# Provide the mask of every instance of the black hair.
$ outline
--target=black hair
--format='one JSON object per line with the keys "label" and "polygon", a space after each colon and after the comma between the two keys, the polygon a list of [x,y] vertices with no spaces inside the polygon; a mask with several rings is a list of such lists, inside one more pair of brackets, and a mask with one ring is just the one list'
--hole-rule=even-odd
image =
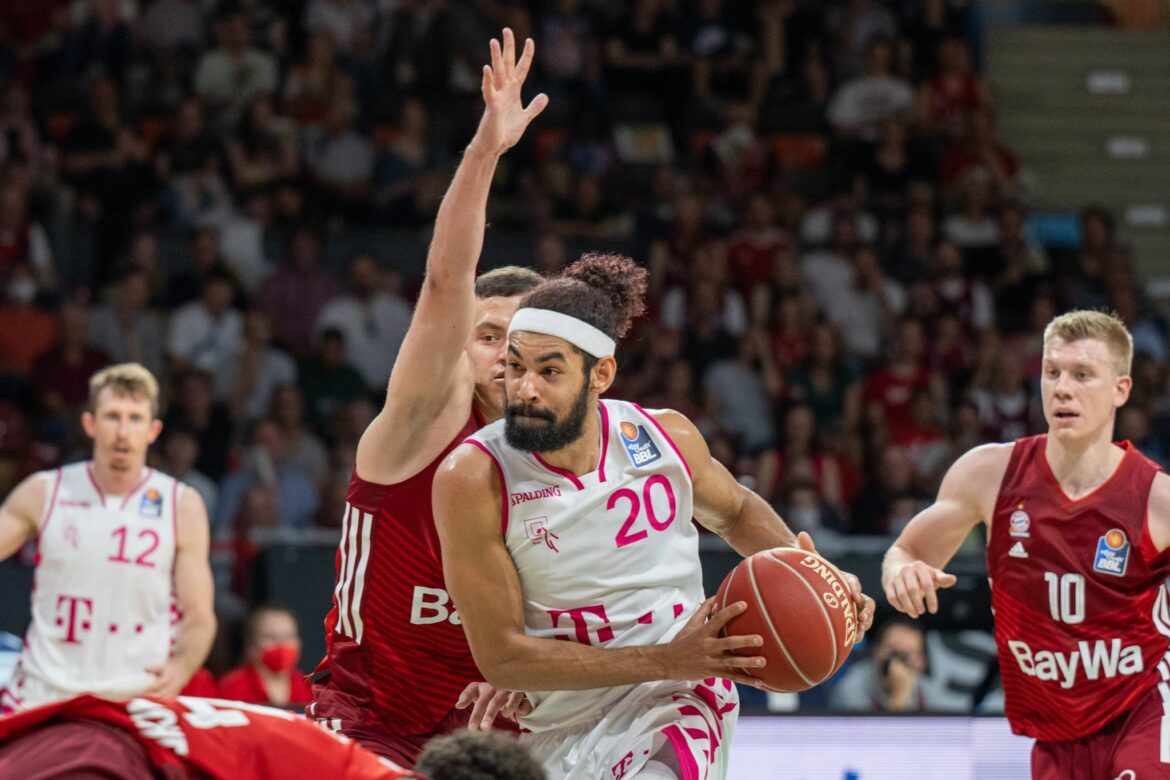
{"label": "black hair", "polygon": [[490,731],[473,732],[464,729],[429,741],[423,750],[414,769],[432,780],[544,780],[545,774],[542,768],[523,745],[516,740]]}

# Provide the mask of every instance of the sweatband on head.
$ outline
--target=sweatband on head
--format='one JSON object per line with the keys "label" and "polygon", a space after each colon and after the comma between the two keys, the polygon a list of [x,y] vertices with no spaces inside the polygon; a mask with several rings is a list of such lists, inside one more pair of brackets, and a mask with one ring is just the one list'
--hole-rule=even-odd
{"label": "sweatband on head", "polygon": [[509,335],[518,331],[525,331],[558,337],[572,344],[593,357],[598,358],[613,356],[616,348],[615,340],[596,327],[573,316],[550,310],[535,308],[522,308],[513,316],[508,331]]}

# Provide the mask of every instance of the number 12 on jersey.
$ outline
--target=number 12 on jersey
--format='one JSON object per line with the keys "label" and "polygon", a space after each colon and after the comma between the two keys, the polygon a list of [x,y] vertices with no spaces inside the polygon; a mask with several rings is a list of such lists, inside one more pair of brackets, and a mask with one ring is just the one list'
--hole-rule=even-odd
{"label": "number 12 on jersey", "polygon": [[1054,621],[1067,624],[1078,624],[1084,620],[1085,580],[1082,575],[1074,573],[1058,574],[1054,572],[1045,572],[1044,576],[1048,589],[1050,612]]}

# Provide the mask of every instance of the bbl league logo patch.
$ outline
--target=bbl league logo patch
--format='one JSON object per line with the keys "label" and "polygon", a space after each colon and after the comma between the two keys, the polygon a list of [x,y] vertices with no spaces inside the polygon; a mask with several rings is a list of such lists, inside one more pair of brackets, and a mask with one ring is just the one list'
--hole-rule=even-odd
{"label": "bbl league logo patch", "polygon": [[1124,532],[1119,529],[1112,529],[1105,534],[1099,537],[1093,567],[1094,571],[1115,576],[1125,576],[1130,550],[1130,544]]}
{"label": "bbl league logo patch", "polygon": [[658,448],[649,435],[644,426],[624,421],[620,423],[621,440],[634,466],[643,467],[661,458],[661,454]]}
{"label": "bbl league logo patch", "polygon": [[146,490],[142,497],[139,510],[139,514],[145,517],[161,517],[163,500],[161,493],[157,489],[151,488]]}

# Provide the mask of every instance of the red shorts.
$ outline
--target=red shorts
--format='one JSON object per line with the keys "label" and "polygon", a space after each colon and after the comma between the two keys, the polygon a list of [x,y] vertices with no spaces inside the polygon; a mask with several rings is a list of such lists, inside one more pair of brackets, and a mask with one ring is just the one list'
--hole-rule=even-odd
{"label": "red shorts", "polygon": [[1033,780],[1151,780],[1170,777],[1170,689],[1164,698],[1159,685],[1139,699],[1134,708],[1093,734],[1074,740],[1035,743],[1031,759]]}
{"label": "red shorts", "polygon": [[[452,732],[467,725],[471,707],[462,710],[454,709],[429,732],[420,734],[404,734],[393,725],[374,720],[362,711],[354,711],[351,717],[331,718],[315,718],[319,725],[348,737],[375,754],[389,759],[398,765],[408,768],[413,767],[424,745],[433,737]],[[312,715],[311,708],[306,714]]]}
{"label": "red shorts", "polygon": [[75,780],[103,780],[114,777],[130,780],[151,780],[159,776],[152,769],[144,747],[131,735],[113,725],[96,721],[78,720],[48,723],[0,744],[0,777],[27,780],[46,780],[65,777]]}

